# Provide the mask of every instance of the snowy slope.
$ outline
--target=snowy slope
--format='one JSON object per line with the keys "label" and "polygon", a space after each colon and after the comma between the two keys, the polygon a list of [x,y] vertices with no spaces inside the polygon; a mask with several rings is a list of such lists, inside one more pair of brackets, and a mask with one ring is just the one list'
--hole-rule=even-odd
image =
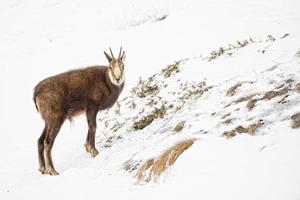
{"label": "snowy slope", "polygon": [[[300,48],[300,24],[299,3],[295,1],[261,1],[257,2],[228,0],[220,1],[171,0],[167,1],[89,1],[19,1],[0,2],[0,20],[4,31],[0,32],[1,51],[0,67],[1,117],[0,131],[2,135],[0,157],[0,199],[49,199],[67,197],[76,199],[99,198],[151,199],[155,198],[228,199],[300,199],[300,141],[299,128],[292,128],[292,116],[300,111],[298,83],[300,83],[300,58],[296,54]],[[56,177],[43,176],[38,172],[36,142],[41,132],[43,124],[32,103],[32,89],[38,81],[48,76],[71,69],[106,62],[101,52],[111,46],[116,50],[122,44],[127,53],[126,70],[126,87],[117,104],[110,111],[98,113],[97,147],[101,154],[92,159],[83,147],[87,131],[85,116],[78,117],[73,124],[66,122],[55,142],[53,153],[54,163],[60,175]],[[158,181],[139,182],[135,176],[140,166],[149,159],[158,157],[165,150],[181,140],[196,139],[192,146],[181,155],[175,163]],[[241,133],[233,130],[246,128],[256,123],[261,125],[252,133]],[[183,130],[177,133],[174,128],[180,121],[186,121]],[[155,119],[141,128],[139,123],[149,116]],[[239,83],[232,95],[227,95],[228,90]],[[236,135],[228,138],[223,134],[227,132]],[[248,109],[249,101],[255,103]]]}

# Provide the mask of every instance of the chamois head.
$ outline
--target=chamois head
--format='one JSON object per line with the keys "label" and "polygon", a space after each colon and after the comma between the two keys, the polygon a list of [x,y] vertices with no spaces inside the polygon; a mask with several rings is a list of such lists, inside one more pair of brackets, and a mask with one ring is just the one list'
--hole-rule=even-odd
{"label": "chamois head", "polygon": [[120,85],[124,83],[125,77],[124,66],[125,56],[125,52],[123,51],[121,46],[119,54],[117,60],[114,56],[110,47],[110,51],[111,55],[107,54],[104,50],[104,53],[109,63],[108,70],[108,74],[110,79],[112,83],[116,85]]}

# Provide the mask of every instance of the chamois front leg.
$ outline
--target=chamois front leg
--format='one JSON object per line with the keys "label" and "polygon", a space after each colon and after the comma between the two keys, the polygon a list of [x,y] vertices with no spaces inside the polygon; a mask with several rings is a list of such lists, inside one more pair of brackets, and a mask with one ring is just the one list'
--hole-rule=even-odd
{"label": "chamois front leg", "polygon": [[95,147],[95,135],[97,126],[96,122],[96,118],[97,114],[98,111],[96,106],[90,106],[92,105],[88,106],[86,113],[87,118],[88,126],[89,127],[86,141],[85,145],[86,151],[90,153],[92,156],[93,157],[97,156],[99,152],[98,151]]}

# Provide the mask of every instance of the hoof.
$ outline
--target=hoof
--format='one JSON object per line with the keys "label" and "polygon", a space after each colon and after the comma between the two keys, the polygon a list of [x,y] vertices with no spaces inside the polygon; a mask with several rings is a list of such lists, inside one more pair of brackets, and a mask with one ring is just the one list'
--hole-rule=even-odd
{"label": "hoof", "polygon": [[96,157],[99,153],[97,149],[92,149],[91,148],[90,153],[92,157]]}
{"label": "hoof", "polygon": [[96,157],[99,153],[97,149],[92,147],[92,146],[86,143],[84,146],[85,146],[87,152],[91,154],[92,157]]}
{"label": "hoof", "polygon": [[91,146],[90,145],[86,143],[84,146],[85,146],[86,150],[86,152],[90,153],[91,151]]}
{"label": "hoof", "polygon": [[59,175],[59,173],[54,169],[46,169],[44,174],[48,174],[54,176]]}
{"label": "hoof", "polygon": [[40,167],[39,170],[42,174],[45,174],[45,167]]}

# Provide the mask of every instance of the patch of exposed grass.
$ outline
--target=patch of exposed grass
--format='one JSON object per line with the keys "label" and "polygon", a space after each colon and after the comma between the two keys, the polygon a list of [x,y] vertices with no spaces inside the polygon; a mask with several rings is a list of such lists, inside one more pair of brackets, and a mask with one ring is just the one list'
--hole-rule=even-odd
{"label": "patch of exposed grass", "polygon": [[167,111],[167,108],[164,102],[159,108],[155,108],[152,112],[145,116],[135,121],[134,122],[132,126],[135,130],[139,130],[143,129],[152,123],[154,119],[161,118],[163,118]]}
{"label": "patch of exposed grass", "polygon": [[226,105],[225,108],[230,106],[233,105],[247,101],[254,97],[256,94],[252,94],[250,95],[244,96],[239,98],[231,103]]}
{"label": "patch of exposed grass", "polygon": [[236,44],[230,44],[226,47],[221,47],[217,50],[212,51],[209,56],[207,56],[208,61],[210,61],[214,60],[223,55],[225,55],[232,56],[234,52],[238,51],[237,50],[246,46],[249,44],[254,42],[252,38],[248,39],[250,40],[237,41]]}
{"label": "patch of exposed grass", "polygon": [[232,123],[233,119],[230,118],[225,120],[221,123],[227,124],[227,125]]}
{"label": "patch of exposed grass", "polygon": [[130,159],[128,160],[124,163],[123,164],[123,168],[124,170],[129,172],[130,173],[138,169],[141,164],[142,161],[140,160],[134,160]]}
{"label": "patch of exposed grass", "polygon": [[292,123],[291,127],[294,128],[299,128],[300,126],[300,113],[297,113],[295,114],[291,117]]}
{"label": "patch of exposed grass", "polygon": [[262,120],[260,120],[254,123],[249,125],[248,127],[238,126],[234,129],[233,130],[224,132],[223,135],[228,138],[230,138],[242,133],[247,133],[251,135],[255,135],[256,132],[258,128],[259,128],[264,124]]}
{"label": "patch of exposed grass", "polygon": [[122,136],[118,135],[114,135],[109,137],[108,137],[106,141],[105,142],[102,147],[106,148],[110,148],[115,142],[122,139]]}
{"label": "patch of exposed grass", "polygon": [[165,20],[168,16],[169,15],[164,15],[160,17],[155,20],[156,21],[161,21]]}
{"label": "patch of exposed grass", "polygon": [[179,69],[179,65],[183,63],[181,62],[184,60],[178,60],[180,61],[176,61],[172,64],[167,66],[166,68],[162,69],[162,73],[165,78],[167,78],[171,76],[171,75],[179,72],[180,71]]}
{"label": "patch of exposed grass", "polygon": [[259,100],[270,100],[278,96],[281,96],[285,94],[290,91],[290,90],[289,86],[287,86],[277,91],[273,90],[274,91],[270,91],[264,94],[264,96]]}
{"label": "patch of exposed grass", "polygon": [[298,93],[300,93],[300,83],[296,84],[296,87],[295,88]]}
{"label": "patch of exposed grass", "polygon": [[[221,56],[231,56],[235,53],[240,49],[252,43],[268,42],[272,42],[276,41],[276,38],[271,35],[268,35],[266,39],[263,41],[256,41],[251,38],[240,41],[235,42],[237,43],[227,45],[226,47],[221,47],[217,50],[212,51],[208,56],[203,59],[207,59],[209,62],[218,58]],[[285,34],[281,39],[288,36],[288,34]],[[264,49],[262,53],[266,53]]]}
{"label": "patch of exposed grass", "polygon": [[186,121],[182,121],[180,122],[175,126],[173,130],[174,132],[178,132],[182,130],[184,128]]}
{"label": "patch of exposed grass", "polygon": [[142,80],[141,78],[137,86],[132,89],[132,92],[136,94],[138,97],[143,98],[150,95],[154,95],[158,93],[159,92],[159,88],[158,84],[154,81],[154,75],[146,80]]}
{"label": "patch of exposed grass", "polygon": [[253,99],[249,99],[246,106],[248,109],[248,110],[252,110],[254,108],[257,101],[258,100]]}
{"label": "patch of exposed grass", "polygon": [[258,101],[265,100],[270,100],[276,97],[281,96],[286,94],[291,90],[290,87],[291,87],[289,83],[288,85],[281,85],[281,86],[276,88],[273,90],[269,91],[264,94],[262,98],[257,99],[253,99],[253,97],[257,94],[250,95],[243,97],[240,98],[232,102],[232,103],[225,106],[226,107],[246,101],[248,101],[246,106],[249,111],[253,109]]}
{"label": "patch of exposed grass", "polygon": [[163,80],[162,82],[158,81],[161,77],[162,76],[165,78],[169,78],[170,76],[179,72],[180,72],[179,66],[183,63],[184,59],[178,61],[176,61],[172,64],[167,66],[166,68],[162,69],[160,73],[157,73],[149,77],[148,79],[144,80],[140,79],[137,85],[131,89],[132,94],[136,94],[138,97],[143,98],[144,98],[151,95],[155,95],[158,93],[159,93],[161,87],[165,87],[168,85],[166,85]]}
{"label": "patch of exposed grass", "polygon": [[297,58],[300,58],[300,50],[298,50],[295,55]]}
{"label": "patch of exposed grass", "polygon": [[249,95],[247,96],[241,97],[233,102],[235,104],[241,103],[242,102],[247,101],[256,95],[257,94],[251,94],[253,95]]}
{"label": "patch of exposed grass", "polygon": [[276,40],[272,35],[268,35],[267,38],[267,40],[265,41],[270,42],[274,42]]}
{"label": "patch of exposed grass", "polygon": [[150,159],[145,162],[139,169],[137,172],[136,177],[140,182],[148,182],[152,180],[157,181],[164,171],[174,164],[180,155],[185,151],[192,146],[195,140],[193,139],[189,139],[180,142],[165,150],[159,157]]}
{"label": "patch of exposed grass", "polygon": [[212,88],[211,86],[206,86],[206,82],[202,81],[197,84],[190,85],[186,83],[183,87],[182,89],[183,91],[182,95],[178,98],[181,100],[185,100],[189,99],[193,96],[196,96],[196,98],[200,97],[205,92]]}
{"label": "patch of exposed grass", "polygon": [[224,119],[230,116],[231,114],[232,113],[228,113],[224,114],[221,118],[222,119]]}
{"label": "patch of exposed grass", "polygon": [[243,84],[240,83],[238,83],[236,84],[230,88],[228,90],[226,96],[233,96],[236,92],[236,90]]}
{"label": "patch of exposed grass", "polygon": [[282,37],[279,38],[282,39],[283,39],[287,37],[288,35],[289,37],[289,33],[285,33]]}

